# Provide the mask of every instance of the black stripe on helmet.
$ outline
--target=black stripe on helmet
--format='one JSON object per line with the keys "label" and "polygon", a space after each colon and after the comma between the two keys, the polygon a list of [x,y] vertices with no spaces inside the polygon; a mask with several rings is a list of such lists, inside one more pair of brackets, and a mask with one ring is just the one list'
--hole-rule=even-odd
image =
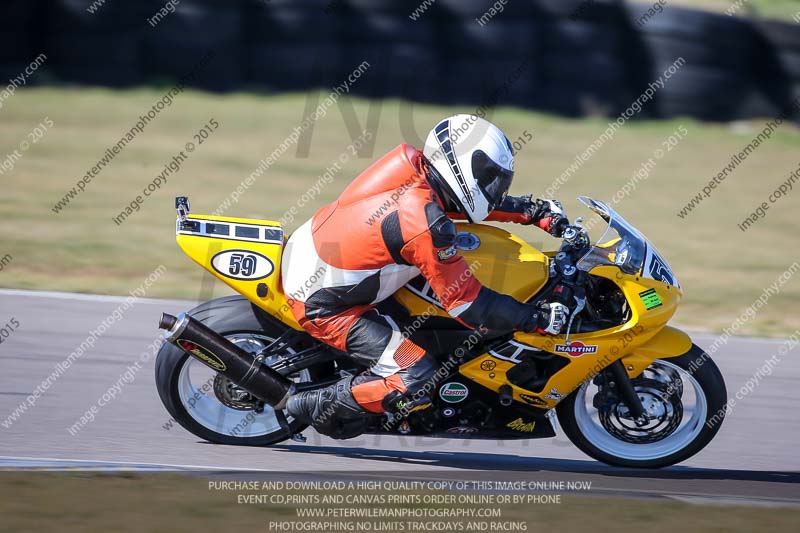
{"label": "black stripe on helmet", "polygon": [[447,159],[449,165],[456,178],[459,185],[463,193],[463,197],[467,202],[472,210],[475,208],[474,199],[461,170],[455,155],[454,150],[450,138],[450,120],[444,120],[435,127],[435,132],[442,151]]}

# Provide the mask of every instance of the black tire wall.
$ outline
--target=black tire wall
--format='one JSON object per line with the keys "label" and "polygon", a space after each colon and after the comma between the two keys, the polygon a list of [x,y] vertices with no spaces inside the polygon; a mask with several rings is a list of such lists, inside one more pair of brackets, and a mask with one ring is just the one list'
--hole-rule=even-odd
{"label": "black tire wall", "polygon": [[[653,3],[630,3],[619,0],[530,0],[525,2],[481,0],[309,0],[175,0],[176,8],[154,26],[147,22],[169,2],[163,0],[7,0],[0,23],[0,75],[14,78],[39,52],[47,54],[46,74],[37,74],[36,79],[118,87],[164,82],[185,76],[211,51],[214,57],[196,72],[189,85],[208,90],[302,91],[337,86],[363,61],[370,63],[366,73],[351,87],[354,94],[375,97],[393,97],[471,107],[513,105],[573,116],[596,114],[614,116],[625,109],[680,56],[686,63],[643,110],[642,116],[670,118],[684,115],[707,120],[728,120],[757,115],[775,115],[788,107],[800,89],[800,24],[748,20],[666,5],[660,13],[652,11]],[[487,16],[498,5],[503,11]]]}
{"label": "black tire wall", "polygon": [[18,1],[3,8],[0,20],[0,86],[6,87],[6,81],[19,75],[24,69],[42,50],[36,50],[34,35],[35,13],[34,3]]}
{"label": "black tire wall", "polygon": [[[237,89],[245,80],[245,61],[241,54],[245,48],[242,30],[246,13],[236,2],[226,2],[222,0],[205,0],[201,2],[182,2],[176,6],[175,12],[167,15],[153,25],[148,22],[144,24],[143,60],[146,78],[185,78],[188,86],[221,91]],[[154,15],[163,4],[160,0],[147,0],[152,7],[146,16],[147,20],[153,20]]]}
{"label": "black tire wall", "polygon": [[144,22],[151,1],[131,2],[115,2],[110,0],[94,13],[88,11],[94,0],[41,0],[44,8],[40,15],[43,30],[42,43],[48,58],[47,66],[59,78],[70,82],[117,87],[125,87],[145,82],[143,56],[144,33],[138,21]]}

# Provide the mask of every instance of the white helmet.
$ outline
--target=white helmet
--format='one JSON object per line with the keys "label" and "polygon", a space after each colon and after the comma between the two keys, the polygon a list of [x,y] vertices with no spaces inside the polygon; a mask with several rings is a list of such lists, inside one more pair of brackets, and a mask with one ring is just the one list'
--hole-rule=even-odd
{"label": "white helmet", "polygon": [[506,136],[493,124],[475,115],[458,114],[447,118],[438,123],[428,135],[423,152],[435,171],[433,177],[450,201],[473,223],[481,222],[503,201],[511,185],[514,171],[514,158],[512,146]]}

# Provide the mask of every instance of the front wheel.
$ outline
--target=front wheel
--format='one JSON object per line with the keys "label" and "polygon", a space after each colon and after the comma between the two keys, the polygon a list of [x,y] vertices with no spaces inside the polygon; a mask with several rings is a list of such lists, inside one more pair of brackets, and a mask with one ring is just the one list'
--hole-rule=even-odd
{"label": "front wheel", "polygon": [[631,380],[646,412],[647,424],[637,426],[624,403],[609,386],[608,379],[602,374],[584,383],[557,407],[558,419],[570,441],[591,457],[614,466],[645,468],[661,468],[681,462],[693,456],[705,447],[717,433],[724,417],[727,396],[724,380],[717,366],[701,348],[693,345],[690,351],[680,357],[656,360],[638,377]]}

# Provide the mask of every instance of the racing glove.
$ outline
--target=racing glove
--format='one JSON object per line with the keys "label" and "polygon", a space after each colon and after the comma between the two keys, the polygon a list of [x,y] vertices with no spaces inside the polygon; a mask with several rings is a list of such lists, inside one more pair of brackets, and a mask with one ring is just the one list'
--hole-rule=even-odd
{"label": "racing glove", "polygon": [[556,335],[560,334],[566,322],[570,312],[569,308],[565,305],[557,302],[542,304],[539,308],[539,323],[536,332],[543,335]]}
{"label": "racing glove", "polygon": [[569,224],[569,221],[560,202],[556,200],[546,199],[537,199],[534,201],[531,196],[526,213],[530,216],[531,222],[554,237],[560,238]]}

